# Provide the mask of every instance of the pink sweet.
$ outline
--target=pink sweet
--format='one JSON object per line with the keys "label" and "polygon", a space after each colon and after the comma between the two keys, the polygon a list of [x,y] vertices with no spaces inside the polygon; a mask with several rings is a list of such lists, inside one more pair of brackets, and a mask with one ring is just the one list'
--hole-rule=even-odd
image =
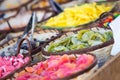
{"label": "pink sweet", "polygon": [[16,56],[6,57],[0,57],[0,78],[2,78],[6,76],[15,70],[20,68],[21,66],[29,61],[29,58],[28,57],[24,58],[23,59],[23,55],[19,54],[16,58]]}
{"label": "pink sweet", "polygon": [[77,57],[77,58],[74,56],[65,55],[61,56],[51,56],[48,60],[41,62],[40,62],[36,65],[35,65],[32,67],[27,67],[25,72],[23,72],[19,73],[19,74],[16,78],[16,80],[29,80],[27,79],[34,80],[55,80],[59,78],[63,78],[63,77],[71,75],[71,74],[84,69],[91,65],[92,62],[93,64],[94,58],[94,57],[88,54],[82,54]]}

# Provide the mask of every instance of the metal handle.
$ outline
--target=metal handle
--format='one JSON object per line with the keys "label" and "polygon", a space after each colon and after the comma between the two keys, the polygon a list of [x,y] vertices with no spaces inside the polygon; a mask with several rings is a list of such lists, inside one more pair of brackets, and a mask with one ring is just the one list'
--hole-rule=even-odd
{"label": "metal handle", "polygon": [[[27,38],[23,38],[23,40],[22,38],[20,42],[19,42],[17,51],[16,55],[19,54],[21,45],[22,45],[23,41],[25,41],[26,40],[28,44],[28,52],[29,50],[28,54],[30,57],[31,53],[31,49],[32,49],[30,42]],[[24,55],[24,54],[23,53],[23,55]]]}
{"label": "metal handle", "polygon": [[49,0],[50,5],[54,11],[58,14],[62,12],[63,12],[63,10],[58,3],[53,0]]}

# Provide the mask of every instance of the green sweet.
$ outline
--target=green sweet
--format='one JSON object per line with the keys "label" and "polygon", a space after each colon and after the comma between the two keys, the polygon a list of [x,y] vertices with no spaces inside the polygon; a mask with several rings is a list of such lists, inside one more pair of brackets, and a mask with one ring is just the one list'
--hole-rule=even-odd
{"label": "green sweet", "polygon": [[51,52],[59,52],[72,50],[76,50],[86,48],[100,44],[111,39],[112,39],[113,36],[111,31],[101,32],[103,33],[93,31],[91,30],[82,30],[77,33],[78,34],[71,35],[67,37],[65,37],[55,41],[56,42],[51,42],[45,49],[46,51]]}

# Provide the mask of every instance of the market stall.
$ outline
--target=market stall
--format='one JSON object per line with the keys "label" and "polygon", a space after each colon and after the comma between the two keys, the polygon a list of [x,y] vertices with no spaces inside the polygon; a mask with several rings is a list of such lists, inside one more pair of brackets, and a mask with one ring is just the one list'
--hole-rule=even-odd
{"label": "market stall", "polygon": [[0,80],[120,80],[120,71],[119,66],[120,68],[120,52],[119,47],[120,49],[119,40],[120,36],[119,35],[120,30],[119,27],[120,21],[119,23],[120,17],[120,1],[118,0],[113,1],[85,0],[13,0],[13,2],[10,0],[5,0],[7,1],[2,0],[0,3]]}

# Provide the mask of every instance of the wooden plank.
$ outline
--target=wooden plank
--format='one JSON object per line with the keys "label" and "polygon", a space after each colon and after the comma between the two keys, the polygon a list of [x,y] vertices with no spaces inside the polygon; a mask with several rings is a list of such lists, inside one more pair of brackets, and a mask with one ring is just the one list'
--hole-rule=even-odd
{"label": "wooden plank", "polygon": [[106,64],[96,71],[94,75],[90,78],[88,79],[91,80],[120,80],[120,53],[114,57],[106,63]]}

